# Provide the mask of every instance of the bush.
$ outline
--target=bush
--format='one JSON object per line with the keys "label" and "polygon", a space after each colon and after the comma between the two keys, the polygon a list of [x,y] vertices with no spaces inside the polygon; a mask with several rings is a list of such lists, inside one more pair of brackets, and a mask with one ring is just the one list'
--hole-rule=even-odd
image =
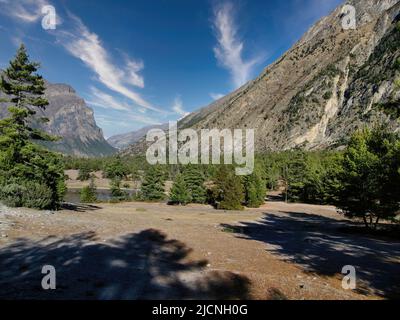
{"label": "bush", "polygon": [[324,100],[329,100],[332,96],[333,95],[332,92],[328,92],[330,91],[326,92],[325,92],[323,96]]}
{"label": "bush", "polygon": [[112,180],[110,184],[110,188],[111,192],[112,200],[120,201],[127,200],[128,198],[128,194],[124,191],[122,190],[120,186],[121,184],[121,180],[117,178],[116,178]]}
{"label": "bush", "polygon": [[1,187],[0,196],[0,200],[6,205],[12,207],[24,207],[38,209],[46,209],[51,208],[53,202],[52,197],[52,193],[51,189],[44,185],[38,183],[32,182],[23,182],[19,183],[15,182],[14,183],[8,184]]}
{"label": "bush", "polygon": [[52,204],[52,193],[51,189],[44,185],[39,184],[35,183],[26,183],[26,191],[23,198],[24,206],[30,208],[40,209],[41,210],[50,208]]}
{"label": "bush", "polygon": [[82,203],[93,203],[97,201],[96,188],[95,184],[93,179],[91,179],[90,185],[83,188],[82,189],[80,195],[80,199]]}
{"label": "bush", "polygon": [[82,181],[86,181],[90,179],[91,175],[91,171],[87,165],[83,165],[79,170],[77,180]]}
{"label": "bush", "polygon": [[22,207],[23,205],[23,196],[26,191],[25,187],[19,184],[15,183],[10,183],[12,184],[4,185],[2,186],[0,192],[0,198],[3,203],[4,204],[11,207]]}

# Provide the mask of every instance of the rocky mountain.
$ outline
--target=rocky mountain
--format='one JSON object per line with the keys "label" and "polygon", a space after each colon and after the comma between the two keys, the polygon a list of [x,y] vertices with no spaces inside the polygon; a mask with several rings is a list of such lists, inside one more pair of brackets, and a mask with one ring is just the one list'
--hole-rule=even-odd
{"label": "rocky mountain", "polygon": [[[341,6],[315,24],[295,45],[278,60],[266,68],[257,78],[220,100],[184,118],[179,124],[179,128],[255,129],[257,151],[276,150],[284,150],[299,147],[309,150],[340,147],[357,128],[383,123],[395,130],[400,128],[400,6],[399,0],[350,0],[345,3],[354,6],[356,13],[356,28],[347,30],[343,28],[342,21],[346,15]],[[127,149],[124,153],[128,154],[143,150],[144,144],[142,140]]]}
{"label": "rocky mountain", "polygon": [[163,124],[161,125],[147,126],[141,129],[136,131],[118,135],[113,136],[108,139],[107,140],[108,143],[115,148],[121,150],[127,148],[128,146],[136,143],[146,136],[147,132],[152,129],[160,129],[165,130],[168,128],[168,124]]}
{"label": "rocky mountain", "polygon": [[[45,95],[49,102],[45,111],[41,110],[37,110],[37,117],[47,117],[50,121],[44,124],[38,123],[34,124],[45,131],[61,138],[61,140],[56,142],[46,143],[46,146],[53,150],[66,154],[85,157],[91,157],[104,156],[113,154],[116,150],[108,144],[104,138],[102,130],[96,125],[93,110],[87,106],[84,100],[78,96],[73,88],[64,84],[53,84],[46,82],[46,88]],[[8,113],[7,108],[7,103],[0,103],[0,118],[6,117]]]}

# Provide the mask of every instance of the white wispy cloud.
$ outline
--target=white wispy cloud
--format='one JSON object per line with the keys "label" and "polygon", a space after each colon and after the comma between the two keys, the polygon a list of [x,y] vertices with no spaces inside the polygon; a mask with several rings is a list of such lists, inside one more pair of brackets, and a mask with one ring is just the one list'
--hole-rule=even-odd
{"label": "white wispy cloud", "polygon": [[140,88],[144,88],[144,79],[139,73],[143,68],[143,62],[134,60],[130,58],[122,69],[113,63],[110,55],[104,47],[98,35],[90,31],[79,18],[71,14],[69,14],[73,24],[73,30],[68,32],[55,32],[59,43],[64,46],[69,53],[80,60],[96,74],[97,80],[109,89],[131,100],[139,106],[154,111],[163,112],[147,101],[137,92],[130,87],[133,86]]}
{"label": "white wispy cloud", "polygon": [[174,101],[172,109],[173,109],[173,111],[183,118],[190,114],[190,113],[185,111],[183,108],[183,104],[182,100],[180,96],[177,96]]}
{"label": "white wispy cloud", "polygon": [[[45,6],[51,5],[50,1],[44,0],[0,0],[0,5],[1,13],[10,17],[17,21],[30,24],[31,23],[35,23],[42,19],[46,15],[42,11]],[[60,16],[56,14],[56,25],[62,25],[62,20]]]}
{"label": "white wispy cloud", "polygon": [[0,5],[2,13],[6,15],[26,23],[32,23],[37,21],[43,16],[41,11],[44,6],[50,4],[44,0],[18,0],[20,1],[12,0],[0,0]]}
{"label": "white wispy cloud", "polygon": [[[112,109],[118,111],[123,112],[124,123],[128,120],[134,121],[145,124],[160,124],[154,117],[149,117],[143,114],[140,107],[138,110],[139,114],[132,110],[134,108],[125,102],[121,101],[114,97],[100,90],[95,87],[90,87],[91,91],[89,95],[90,99],[86,100],[87,104],[94,107],[98,107],[109,110]],[[102,123],[106,123],[106,117],[108,124],[119,125],[121,116],[115,118],[108,116],[102,115]]]}
{"label": "white wispy cloud", "polygon": [[210,93],[210,97],[214,100],[218,100],[224,97],[225,96],[224,94],[216,93]]}
{"label": "white wispy cloud", "polygon": [[100,107],[106,109],[113,109],[123,111],[129,111],[131,108],[125,103],[118,101],[112,96],[100,90],[95,87],[91,87],[90,89],[91,93],[90,96],[90,100],[86,100],[89,105]]}
{"label": "white wispy cloud", "polygon": [[238,34],[238,28],[234,18],[235,8],[231,2],[226,2],[219,5],[214,8],[214,15],[213,26],[215,30],[218,44],[214,48],[214,52],[219,64],[230,72],[235,87],[239,87],[246,83],[251,78],[253,67],[260,62],[260,58],[254,58],[247,61],[243,58],[244,43],[240,38]]}

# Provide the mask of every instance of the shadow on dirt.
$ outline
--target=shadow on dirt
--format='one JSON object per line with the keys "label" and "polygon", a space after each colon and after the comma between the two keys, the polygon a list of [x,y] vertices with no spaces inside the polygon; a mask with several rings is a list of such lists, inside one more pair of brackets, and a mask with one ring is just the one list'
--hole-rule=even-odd
{"label": "shadow on dirt", "polygon": [[[0,299],[192,299],[247,299],[250,283],[247,278],[228,272],[206,271],[207,261],[187,262],[185,259],[191,251],[184,243],[176,240],[168,240],[167,236],[156,230],[147,230],[136,234],[130,234],[116,240],[98,243],[94,233],[83,233],[60,239],[49,237],[37,242],[21,239],[10,245],[0,249]],[[42,277],[41,270],[44,265],[53,265],[56,270],[57,290],[43,290],[41,285]]]}
{"label": "shadow on dirt", "polygon": [[400,298],[400,241],[386,241],[358,235],[347,234],[339,231],[350,224],[345,220],[340,221],[323,216],[292,212],[282,212],[284,215],[266,214],[259,222],[242,222],[241,226],[223,225],[224,229],[236,230],[237,237],[265,242],[268,246],[268,251],[278,255],[285,260],[301,265],[308,271],[327,276],[333,276],[341,273],[343,266],[351,265],[356,268],[359,292],[366,294],[368,288],[373,288],[376,294],[389,298]]}
{"label": "shadow on dirt", "polygon": [[101,209],[102,208],[94,205],[86,204],[82,204],[70,203],[64,202],[61,207],[61,209],[66,210],[68,210],[78,212],[84,212],[93,211]]}

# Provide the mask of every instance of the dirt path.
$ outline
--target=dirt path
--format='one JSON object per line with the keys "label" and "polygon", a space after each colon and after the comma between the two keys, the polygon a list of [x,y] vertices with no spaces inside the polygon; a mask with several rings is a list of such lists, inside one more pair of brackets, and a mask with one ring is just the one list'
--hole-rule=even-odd
{"label": "dirt path", "polygon": [[[377,299],[398,292],[400,251],[400,244],[345,234],[338,230],[341,226],[349,224],[338,215],[333,207],[327,207],[270,202],[261,209],[238,212],[221,212],[207,206],[172,207],[161,204],[127,203],[113,205],[107,204],[52,213],[21,209],[0,213],[0,221],[7,225],[6,237],[0,238],[0,298],[30,298],[135,299],[164,298],[257,299],[278,298],[283,295],[290,299]],[[357,291],[346,291],[341,288],[341,268],[345,265],[355,265],[359,279]],[[40,284],[42,277],[40,270],[44,264],[55,265],[57,272],[57,290],[52,292],[42,290]]]}

